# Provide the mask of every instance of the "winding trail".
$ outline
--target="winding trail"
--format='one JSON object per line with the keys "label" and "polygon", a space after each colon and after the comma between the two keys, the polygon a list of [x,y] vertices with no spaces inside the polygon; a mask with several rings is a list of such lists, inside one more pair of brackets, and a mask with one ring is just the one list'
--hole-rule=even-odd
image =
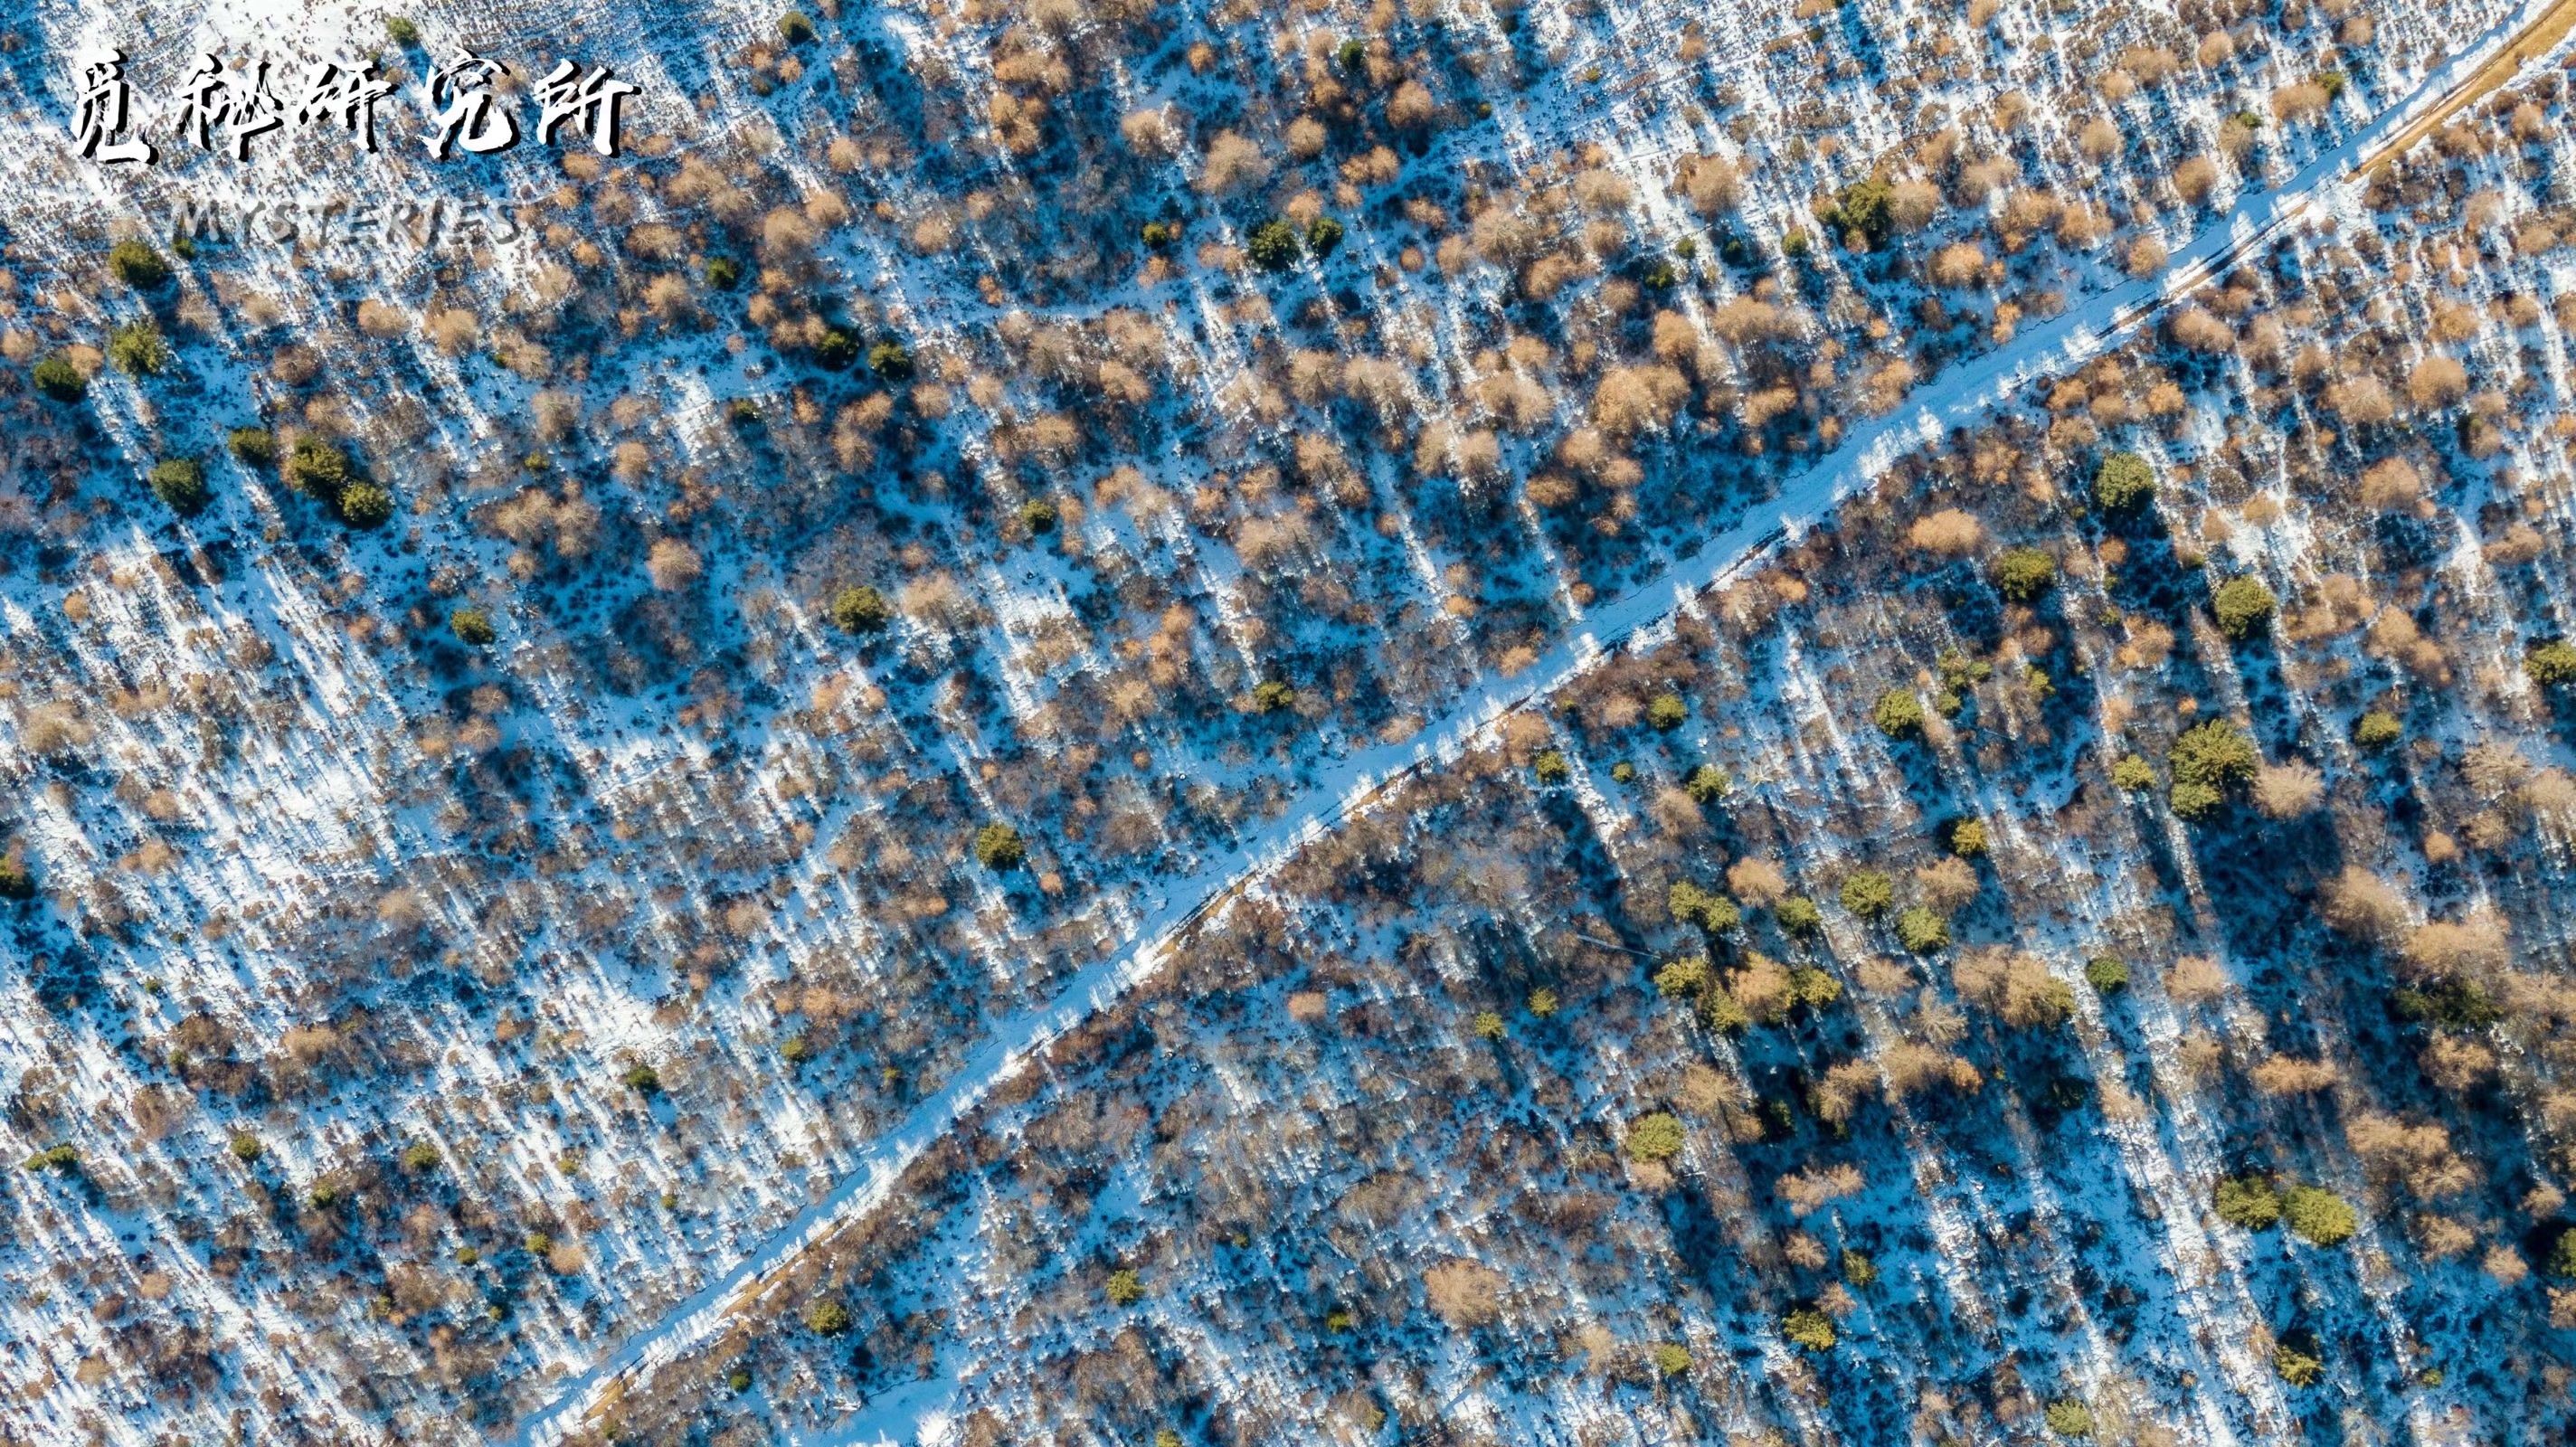
{"label": "winding trail", "polygon": [[[658,1367],[706,1344],[785,1267],[841,1224],[880,1205],[908,1166],[1031,1059],[1160,968],[1167,950],[1196,922],[1269,874],[1304,844],[1383,797],[1405,777],[1459,756],[1506,714],[1586,673],[1616,650],[1656,631],[1690,598],[1741,575],[1873,481],[1903,454],[1989,411],[2035,381],[2063,373],[2101,355],[2241,258],[2285,233],[2329,191],[2425,133],[2425,117],[2441,117],[2496,84],[2495,62],[2574,0],[2528,0],[2428,75],[2416,90],[2278,187],[2250,192],[2170,259],[2164,275],[2107,290],[1990,353],[1942,373],[1889,415],[1862,425],[1831,455],[1662,574],[1591,612],[1549,653],[1513,679],[1486,678],[1412,740],[1360,749],[1332,762],[1288,810],[1234,849],[1157,888],[1129,951],[1079,972],[1050,1005],[1006,1019],[938,1092],[920,1101],[902,1124],[867,1147],[860,1165],[738,1263],[559,1387],[553,1400],[518,1423],[508,1439],[519,1447],[553,1447]],[[2546,50],[2514,51],[2526,63]]]}

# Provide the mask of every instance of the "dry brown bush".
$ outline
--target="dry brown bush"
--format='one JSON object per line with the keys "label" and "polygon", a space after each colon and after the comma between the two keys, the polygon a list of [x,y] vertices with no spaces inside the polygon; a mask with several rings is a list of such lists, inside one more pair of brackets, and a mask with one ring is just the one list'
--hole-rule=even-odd
{"label": "dry brown bush", "polygon": [[2473,1183],[2476,1175],[2466,1162],[2452,1152],[2446,1128],[2429,1123],[2410,1126],[2392,1115],[2367,1111],[2350,1119],[2345,1126],[2346,1142],[2361,1161],[2367,1174],[2380,1183],[2399,1182],[2418,1198],[2429,1200],[2457,1193]]}
{"label": "dry brown bush", "polygon": [[2228,325],[2197,305],[2184,307],[2176,314],[2169,326],[2170,334],[2176,343],[2192,351],[2212,355],[2227,352],[2235,346],[2235,335]]}
{"label": "dry brown bush", "polygon": [[2376,377],[2363,376],[2336,382],[2327,388],[2324,399],[2326,405],[2348,425],[2363,426],[2383,424],[2393,419],[2396,411],[2394,401],[2385,385]]}
{"label": "dry brown bush", "polygon": [[2300,759],[2259,768],[2252,789],[2253,800],[2262,813],[2275,820],[2285,820],[2305,814],[2317,808],[2324,796],[2324,782],[2321,771]]}
{"label": "dry brown bush", "polygon": [[1199,189],[1211,195],[1226,195],[1256,187],[1266,182],[1272,173],[1272,162],[1256,143],[1234,130],[1219,130],[1206,149],[1198,182]]}
{"label": "dry brown bush", "polygon": [[1949,974],[1961,997],[1985,1007],[2016,1028],[2055,1024],[2066,1018],[2071,992],[2035,954],[2001,945],[1961,953]]}
{"label": "dry brown bush", "polygon": [[1469,1328],[1489,1324],[1499,1318],[1505,1280],[1501,1273],[1480,1263],[1460,1258],[1450,1258],[1432,1266],[1424,1274],[1425,1296],[1432,1312],[1453,1328]]}
{"label": "dry brown bush", "polygon": [[2268,1095],[2279,1096],[2312,1094],[2331,1089],[2340,1079],[2339,1072],[2330,1064],[2321,1060],[2308,1060],[2275,1053],[2255,1065],[2247,1074],[2256,1088]]}
{"label": "dry brown bush", "polygon": [[2431,410],[2452,405],[2466,395],[2468,388],[2467,374],[2461,363],[2451,357],[2435,354],[2426,357],[2413,368],[2407,379],[2407,391],[2410,400],[2418,410]]}
{"label": "dry brown bush", "polygon": [[2349,865],[2319,893],[2319,914],[2331,928],[2347,936],[2385,944],[2397,939],[2409,928],[2411,912],[2402,893],[2388,881],[2359,866]]}
{"label": "dry brown bush", "polygon": [[2510,961],[2510,948],[2501,918],[2481,907],[2455,921],[2434,920],[2415,927],[2407,936],[2401,956],[2408,974],[2421,980],[2488,974],[2502,970]]}
{"label": "dry brown bush", "polygon": [[1916,520],[1909,529],[1908,538],[1913,548],[1949,557],[1962,557],[1974,552],[1983,540],[1983,528],[1976,516],[1963,510],[1951,508],[1924,515]]}
{"label": "dry brown bush", "polygon": [[2196,1006],[2218,1000],[2231,987],[2231,981],[2217,961],[2207,956],[2183,956],[2176,960],[2166,973],[2165,990],[2174,1003],[2186,1006]]}
{"label": "dry brown bush", "polygon": [[1400,131],[1427,128],[1436,120],[1437,106],[1428,89],[1417,81],[1408,79],[1397,86],[1386,102],[1385,114],[1388,125]]}
{"label": "dry brown bush", "polygon": [[646,567],[654,587],[664,591],[679,591],[695,583],[703,574],[703,561],[694,549],[678,538],[658,539],[649,549]]}
{"label": "dry brown bush", "polygon": [[1778,864],[1766,858],[1747,856],[1734,862],[1725,873],[1729,892],[1746,906],[1765,907],[1775,903],[1788,893],[1788,879]]}
{"label": "dry brown bush", "polygon": [[1954,856],[1945,856],[1916,868],[1912,876],[1928,907],[1944,914],[1954,913],[1974,899],[1981,889],[1981,883],[1973,866]]}
{"label": "dry brown bush", "polygon": [[1810,1215],[1836,1200],[1859,1192],[1867,1183],[1857,1167],[1848,1162],[1829,1166],[1813,1167],[1781,1176],[1776,1183],[1780,1195],[1796,1216]]}

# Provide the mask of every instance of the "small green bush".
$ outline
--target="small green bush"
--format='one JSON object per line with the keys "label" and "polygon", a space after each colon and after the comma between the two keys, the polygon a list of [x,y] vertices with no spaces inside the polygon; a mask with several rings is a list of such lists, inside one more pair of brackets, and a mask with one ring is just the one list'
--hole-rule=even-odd
{"label": "small green bush", "polygon": [[1692,1365],[1693,1360],[1690,1352],[1683,1344],[1667,1342],[1654,1346],[1651,1354],[1653,1362],[1659,1373],[1666,1376],[1677,1376],[1687,1372]]}
{"label": "small green bush", "polygon": [[853,1324],[853,1315],[844,1303],[835,1298],[820,1298],[808,1303],[802,1314],[803,1323],[809,1331],[821,1336],[832,1337],[841,1335],[850,1330]]}
{"label": "small green bush", "polygon": [[782,38],[790,45],[801,46],[810,43],[816,38],[817,32],[813,21],[802,12],[791,10],[780,17],[776,25]]}
{"label": "small green bush", "polygon": [[2561,1278],[2576,1278],[2576,1229],[2569,1229],[2561,1232],[2553,1244],[2546,1261],[2545,1269],[2550,1275]]}
{"label": "small green bush", "polygon": [[154,322],[146,318],[118,326],[111,331],[107,352],[108,360],[119,370],[133,376],[158,375],[168,367],[173,355],[167,340]]}
{"label": "small green bush", "polygon": [[1837,1338],[1832,1319],[1819,1309],[1811,1306],[1800,1306],[1786,1313],[1781,1322],[1781,1334],[1788,1341],[1810,1352],[1823,1353],[1835,1347]]}
{"label": "small green bush", "polygon": [[1532,766],[1534,775],[1541,783],[1551,784],[1562,783],[1571,777],[1570,763],[1561,751],[1554,749],[1541,751],[1533,760]]}
{"label": "small green bush", "polygon": [[236,459],[247,466],[264,467],[274,463],[277,455],[276,441],[273,433],[259,426],[242,426],[231,429],[226,435],[227,448]]}
{"label": "small green bush", "polygon": [[2282,1214],[2291,1231],[2310,1243],[2322,1247],[2336,1246],[2350,1238],[2358,1228],[2358,1218],[2354,1208],[2330,1191],[2313,1185],[2293,1187],[2282,1199]]}
{"label": "small green bush", "polygon": [[2278,598],[2269,587],[2253,575],[2240,575],[2219,586],[2213,597],[2213,611],[2223,634],[2229,639],[2240,642],[2249,640],[2267,629],[2277,609]]}
{"label": "small green bush", "polygon": [[2006,550],[1998,556],[1993,572],[1994,584],[2003,596],[2012,602],[2026,604],[2036,601],[2053,587],[2057,577],[2057,566],[2053,557],[2045,551],[2030,547],[2017,547]]}
{"label": "small green bush", "polygon": [[628,1067],[620,1077],[624,1085],[642,1095],[649,1097],[661,1094],[662,1084],[656,1068],[650,1064],[640,1062]]}
{"label": "small green bush", "polygon": [[1737,928],[1741,920],[1741,909],[1733,899],[1687,881],[1676,881],[1668,887],[1667,901],[1669,912],[1679,922],[1695,924],[1712,934]]}
{"label": "small green bush", "polygon": [[407,1169],[417,1173],[424,1173],[436,1168],[440,1164],[441,1154],[437,1146],[429,1141],[418,1141],[405,1148],[401,1155],[401,1163]]}
{"label": "small green bush", "polygon": [[355,478],[354,467],[347,453],[335,445],[317,436],[306,434],[295,438],[282,472],[283,479],[288,486],[325,502],[336,503],[342,492]]}
{"label": "small green bush", "polygon": [[1295,265],[1302,255],[1302,249],[1296,229],[1285,219],[1272,219],[1254,227],[1247,238],[1247,255],[1254,265],[1266,271],[1283,272]]}
{"label": "small green bush", "polygon": [[2088,961],[2084,971],[2087,982],[2098,994],[2109,995],[2125,989],[2130,982],[2129,969],[2123,960],[2110,956],[2098,956]]}
{"label": "small green bush", "polygon": [[1982,820],[1971,818],[1957,821],[1950,830],[1948,846],[1953,854],[1964,859],[1982,857],[1988,852],[1990,845],[1987,828]]}
{"label": "small green bush", "polygon": [[2182,781],[2175,784],[2169,794],[2169,803],[2175,814],[2188,821],[2199,822],[2215,817],[2224,808],[2225,796],[2217,787],[2194,781]]}
{"label": "small green bush", "polygon": [[1006,871],[1018,868],[1026,859],[1025,843],[1017,830],[1006,823],[995,821],[982,826],[975,837],[973,847],[975,856],[986,868],[997,871]]}
{"label": "small green bush", "polygon": [[1318,215],[1307,225],[1304,239],[1307,250],[1320,259],[1332,253],[1344,239],[1345,229],[1342,223],[1333,217]]}
{"label": "small green bush", "polygon": [[64,354],[56,353],[41,359],[32,369],[31,376],[35,386],[47,396],[57,401],[74,402],[81,400],[86,394],[87,382],[77,367]]}
{"label": "small green bush", "polygon": [[2371,710],[2362,715],[2355,725],[2353,739],[2356,746],[2365,750],[2380,750],[2399,742],[2404,736],[2404,725],[2395,715],[2383,710]]}
{"label": "small green bush", "polygon": [[1840,981],[1823,969],[1810,965],[1800,965],[1789,970],[1790,995],[1794,1004],[1816,1011],[1827,1009],[1839,1000],[1843,991]]}
{"label": "small green bush", "polygon": [[854,584],[842,588],[833,596],[828,609],[830,620],[837,629],[854,634],[874,633],[890,626],[894,616],[892,607],[880,591],[870,585]]}
{"label": "small green bush", "polygon": [[1912,954],[1929,954],[1947,947],[1951,940],[1950,924],[1947,917],[1928,907],[1919,905],[1905,909],[1896,917],[1895,928],[1900,944]]}
{"label": "small green bush", "polygon": [[1878,1281],[1880,1273],[1872,1258],[1860,1251],[1846,1248],[1840,1253],[1840,1265],[1845,1281],[1855,1289],[1866,1289]]}
{"label": "small green bush", "polygon": [[1862,919],[1875,919],[1893,906],[1895,895],[1893,882],[1886,874],[1873,870],[1859,870],[1846,877],[1840,889],[1840,901],[1846,911]]}
{"label": "small green bush", "polygon": [[1693,800],[1704,805],[1716,803],[1731,790],[1733,781],[1726,771],[1713,764],[1702,764],[1697,766],[1684,778],[1682,788]]}
{"label": "small green bush", "polygon": [[1686,1129],[1678,1118],[1667,1112],[1653,1112],[1637,1118],[1627,1129],[1623,1148],[1630,1157],[1639,1161],[1658,1162],[1670,1159],[1680,1153],[1686,1141]]}
{"label": "small green bush", "polygon": [[1699,1012],[1701,1020],[1709,1029],[1723,1033],[1736,1034],[1748,1029],[1753,1022],[1750,1014],[1734,996],[1722,989],[1709,989],[1700,996]]}
{"label": "small green bush", "polygon": [[1783,898],[1773,909],[1774,919],[1782,929],[1792,935],[1803,937],[1815,933],[1822,925],[1821,911],[1813,900],[1802,895]]}
{"label": "small green bush", "polygon": [[22,1162],[22,1168],[29,1171],[51,1170],[59,1174],[74,1174],[79,1168],[79,1151],[67,1141],[33,1153]]}
{"label": "small green bush", "polygon": [[475,648],[488,647],[497,640],[497,630],[488,612],[480,607],[466,606],[457,608],[451,613],[449,621],[452,634],[462,643]]}
{"label": "small green bush", "polygon": [[139,239],[130,238],[118,242],[111,248],[108,260],[109,270],[120,282],[137,290],[155,289],[169,282],[171,270],[166,260],[148,243]]}
{"label": "small green bush", "polygon": [[2283,1336],[2275,1345],[2272,1362],[2276,1375],[2285,1383],[2296,1388],[2305,1388],[2316,1385],[2323,1377],[2324,1364],[2316,1349],[2314,1341],[2301,1332]]}
{"label": "small green bush", "polygon": [[1052,502],[1043,498],[1032,498],[1022,503],[1017,512],[1018,521],[1033,534],[1043,534],[1052,532],[1059,522],[1059,512]]}
{"label": "small green bush", "polygon": [[2176,812],[2195,817],[2184,809],[2179,797],[2185,785],[2199,786],[2216,796],[2251,779],[2262,761],[2253,739],[2229,720],[2212,718],[2185,730],[2174,743],[2168,762],[2177,789]]}
{"label": "small green bush", "polygon": [[1477,1039],[1494,1040],[1502,1038],[1506,1032],[1506,1023],[1500,1013],[1488,1010],[1477,1012],[1471,1019],[1471,1030]]}
{"label": "small green bush", "polygon": [[730,257],[719,256],[708,259],[703,268],[703,276],[709,286],[718,290],[732,290],[740,284],[743,274],[741,263]]}
{"label": "small green bush", "polygon": [[1526,1006],[1530,1014],[1535,1018],[1543,1020],[1550,1018],[1560,1010],[1560,1001],[1557,992],[1552,989],[1542,987],[1532,991],[1527,998]]}
{"label": "small green bush", "polygon": [[247,1132],[236,1132],[228,1143],[231,1154],[238,1160],[246,1164],[257,1162],[264,1153],[263,1143],[255,1136]]}
{"label": "small green bush", "polygon": [[373,482],[356,481],[343,488],[339,495],[337,508],[341,521],[349,527],[359,530],[372,530],[391,520],[397,508],[390,492]]}
{"label": "small green bush", "polygon": [[1650,726],[1660,731],[1669,731],[1678,727],[1687,719],[1688,712],[1686,703],[1677,693],[1661,693],[1650,701],[1645,712],[1645,718]]}
{"label": "small green bush", "polygon": [[1262,682],[1253,689],[1250,698],[1252,710],[1258,714],[1270,714],[1293,709],[1297,701],[1297,694],[1293,686],[1281,680],[1273,679]]}
{"label": "small green bush", "polygon": [[1893,227],[1893,184],[1882,175],[1875,174],[1846,185],[1835,194],[1830,204],[1818,210],[1818,219],[1850,248],[1875,250],[1885,245]]}
{"label": "small green bush", "polygon": [[1712,978],[1709,962],[1705,955],[1694,954],[1677,957],[1660,967],[1653,976],[1653,982],[1659,994],[1668,998],[1695,995],[1709,984]]}
{"label": "small green bush", "polygon": [[1911,688],[1890,688],[1879,697],[1872,708],[1872,719],[1881,732],[1891,739],[1904,739],[1920,736],[1926,712],[1920,699]]}
{"label": "small green bush", "polygon": [[1134,1269],[1121,1268],[1111,1272],[1104,1283],[1104,1294],[1112,1305],[1122,1307],[1133,1304],[1146,1294],[1138,1273]]}
{"label": "small green bush", "polygon": [[914,361],[908,348],[899,341],[889,339],[878,342],[869,348],[868,360],[871,371],[881,379],[898,380],[910,377],[914,370]]}
{"label": "small green bush", "polygon": [[21,901],[32,898],[36,888],[34,879],[21,857],[12,853],[0,856],[0,898]]}
{"label": "small green bush", "polygon": [[2561,639],[2538,644],[2527,653],[2524,663],[2526,674],[2537,684],[2545,688],[2560,687],[2576,681],[2576,646]]}
{"label": "small green bush", "polygon": [[2089,1438],[2095,1429],[2094,1417],[2087,1405],[2077,1399],[2067,1398],[2050,1403],[2046,1408],[2044,1416],[2050,1430],[2062,1436],[2073,1438]]}
{"label": "small green bush", "polygon": [[212,499],[203,466],[195,458],[175,457],[162,459],[148,473],[148,483],[154,495],[174,512],[183,517],[192,517],[202,512]]}
{"label": "small green bush", "polygon": [[2111,771],[2111,781],[2115,787],[2127,792],[2137,793],[2149,791],[2156,787],[2157,777],[2152,766],[2145,760],[2135,755],[2127,755],[2114,762]]}
{"label": "small green bush", "polygon": [[388,15],[384,20],[384,26],[388,39],[398,47],[408,48],[418,45],[420,38],[420,33],[415,22],[404,16]]}
{"label": "small green bush", "polygon": [[2137,453],[2124,451],[2111,454],[2104,459],[2097,470],[2093,489],[2096,503],[2107,512],[2123,512],[2137,507],[2153,497],[2156,483],[2153,469],[2146,459]]}

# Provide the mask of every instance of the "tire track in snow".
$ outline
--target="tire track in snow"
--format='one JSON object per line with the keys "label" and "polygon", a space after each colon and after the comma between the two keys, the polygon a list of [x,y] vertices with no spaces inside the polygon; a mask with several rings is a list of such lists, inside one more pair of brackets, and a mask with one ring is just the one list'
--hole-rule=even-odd
{"label": "tire track in snow", "polygon": [[708,1342],[803,1251],[886,1199],[904,1170],[990,1093],[1060,1038],[1147,978],[1190,927],[1268,876],[1298,849],[1421,770],[1455,759],[1505,715],[1571,682],[1623,647],[1659,638],[1683,601],[1741,576],[1872,482],[1903,454],[1991,411],[2037,380],[2061,374],[2106,352],[2314,210],[2321,196],[2380,159],[2387,146],[2475,83],[2493,60],[2556,8],[2555,0],[2526,0],[2500,22],[2429,74],[2416,90],[2276,187],[2244,192],[2228,213],[2172,256],[2164,276],[2114,287],[1917,389],[1895,412],[1862,425],[1832,454],[1665,571],[1578,620],[1566,639],[1515,679],[1486,678],[1414,739],[1360,749],[1331,762],[1289,811],[1190,874],[1154,889],[1129,951],[1080,971],[1050,1005],[1006,1019],[940,1090],[918,1104],[901,1126],[871,1144],[858,1166],[730,1269],[561,1385],[549,1403],[521,1420],[508,1438],[519,1447],[553,1447],[658,1367]]}

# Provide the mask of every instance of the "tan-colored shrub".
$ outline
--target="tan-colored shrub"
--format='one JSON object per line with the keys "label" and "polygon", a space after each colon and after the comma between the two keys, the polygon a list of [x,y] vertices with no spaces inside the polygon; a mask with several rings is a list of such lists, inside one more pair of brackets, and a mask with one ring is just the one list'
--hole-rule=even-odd
{"label": "tan-colored shrub", "polygon": [[1678,179],[1682,193],[1704,217],[1714,218],[1734,210],[1741,201],[1743,173],[1736,163],[1724,155],[1706,155],[1688,159],[1682,165]]}
{"label": "tan-colored shrub", "polygon": [[2401,958],[2409,974],[2419,978],[2444,978],[2500,972],[2510,961],[2510,949],[2501,917],[2481,907],[2455,921],[2434,920],[2417,926],[2407,935]]}
{"label": "tan-colored shrub", "polygon": [[1813,1167],[1781,1176],[1776,1184],[1782,1198],[1797,1216],[1811,1215],[1833,1201],[1860,1192],[1866,1183],[1860,1170],[1849,1162],[1829,1166]]}
{"label": "tan-colored shrub", "polygon": [[1424,1272],[1425,1297],[1432,1312],[1451,1327],[1463,1329],[1490,1324],[1499,1318],[1505,1279],[1500,1272],[1478,1262],[1453,1257],[1434,1265]]}
{"label": "tan-colored shrub", "polygon": [[2248,1073],[2253,1084],[2265,1094],[2277,1096],[2312,1094],[2331,1089],[2340,1079],[2339,1072],[2330,1064],[2321,1060],[2308,1060],[2275,1053],[2255,1065]]}
{"label": "tan-colored shrub", "polygon": [[2319,894],[2319,914],[2331,928],[2347,936],[2382,943],[2398,940],[2409,928],[2411,912],[2403,895],[2394,885],[2358,865],[2348,865]]}
{"label": "tan-colored shrub", "polygon": [[2407,377],[2407,390],[2410,401],[2420,410],[2431,410],[2452,405],[2467,394],[2468,378],[2463,364],[2450,357],[2434,353],[2418,362]]}
{"label": "tan-colored shrub", "polygon": [[1221,130],[1211,139],[1205,153],[1198,182],[1199,190],[1212,195],[1232,194],[1264,184],[1272,174],[1273,164],[1257,143],[1234,130]]}
{"label": "tan-colored shrub", "polygon": [[2412,464],[2403,457],[2388,457],[2366,468],[2361,479],[2360,498],[2364,506],[2383,513],[2412,510],[2424,495],[2422,479]]}
{"label": "tan-colored shrub", "polygon": [[677,538],[666,537],[656,541],[648,551],[646,568],[653,585],[662,591],[680,591],[694,584],[703,574],[703,562],[696,550]]}
{"label": "tan-colored shrub", "polygon": [[2207,956],[2184,956],[2175,960],[2167,972],[2165,982],[2166,993],[2175,1003],[2186,1006],[2195,1006],[2215,1001],[2224,995],[2232,983],[2224,970],[2215,959]]}
{"label": "tan-colored shrub", "polygon": [[2270,819],[2284,820],[2308,813],[2318,807],[2324,796],[2324,778],[2316,767],[2299,759],[2258,768],[2252,791],[2253,799],[2258,809]]}
{"label": "tan-colored shrub", "polygon": [[1916,519],[1909,529],[1908,540],[1913,548],[1947,557],[1962,557],[1974,553],[1984,538],[1983,528],[1976,516],[1963,510],[1953,508],[1939,510]]}

